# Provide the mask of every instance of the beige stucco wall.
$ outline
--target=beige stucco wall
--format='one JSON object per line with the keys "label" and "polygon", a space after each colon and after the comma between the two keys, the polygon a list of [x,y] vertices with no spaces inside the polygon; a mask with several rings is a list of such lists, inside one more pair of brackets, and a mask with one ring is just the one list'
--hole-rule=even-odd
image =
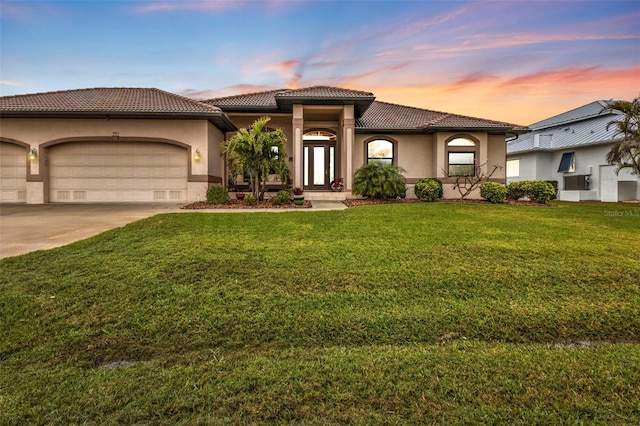
{"label": "beige stucco wall", "polygon": [[[477,158],[480,164],[488,163],[482,169],[492,171],[494,164],[503,167],[495,172],[492,179],[503,182],[506,174],[505,164],[506,150],[505,135],[491,135],[479,132],[439,132],[432,134],[400,135],[394,134],[357,134],[354,149],[354,170],[356,170],[366,162],[366,143],[371,140],[378,139],[385,139],[395,142],[396,155],[396,164],[406,170],[404,176],[406,177],[410,187],[415,180],[425,177],[436,177],[443,181],[444,198],[459,198],[459,192],[453,189],[454,180],[446,177],[447,149],[447,141],[455,137],[470,137],[478,141]],[[479,191],[475,191],[469,198],[480,198]]]}
{"label": "beige stucco wall", "polygon": [[366,145],[369,141],[377,139],[384,139],[394,142],[396,164],[405,170],[404,175],[409,181],[425,177],[432,177],[434,172],[434,164],[433,160],[434,152],[433,136],[429,134],[413,134],[409,135],[389,134],[357,134],[354,149],[354,157],[353,161],[354,171],[363,165],[367,159],[367,149]]}
{"label": "beige stucco wall", "polygon": [[[67,141],[98,140],[133,140],[148,141],[159,140],[183,146],[189,151],[189,164],[188,201],[195,201],[199,197],[204,197],[209,180],[221,180],[221,167],[222,163],[217,149],[224,136],[219,129],[206,120],[128,119],[100,119],[4,118],[0,120],[0,137],[28,144],[30,149],[35,148],[38,152],[38,160],[31,163],[27,189],[27,203],[42,203],[47,201],[48,181],[47,158],[47,147]],[[199,161],[194,161],[192,154],[198,148],[203,158]]]}

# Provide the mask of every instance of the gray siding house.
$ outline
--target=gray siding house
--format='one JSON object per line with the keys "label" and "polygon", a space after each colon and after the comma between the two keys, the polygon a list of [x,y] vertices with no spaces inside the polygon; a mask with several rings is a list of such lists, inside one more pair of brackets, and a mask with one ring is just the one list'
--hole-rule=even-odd
{"label": "gray siding house", "polygon": [[558,182],[558,199],[568,201],[578,201],[593,200],[612,202],[640,199],[640,178],[631,174],[628,170],[622,170],[616,175],[615,166],[607,164],[605,157],[615,141],[615,126],[611,126],[607,131],[607,124],[617,119],[620,113],[608,111],[608,101],[599,100],[530,125],[531,132],[513,138],[507,142],[507,183],[523,180],[554,180]]}

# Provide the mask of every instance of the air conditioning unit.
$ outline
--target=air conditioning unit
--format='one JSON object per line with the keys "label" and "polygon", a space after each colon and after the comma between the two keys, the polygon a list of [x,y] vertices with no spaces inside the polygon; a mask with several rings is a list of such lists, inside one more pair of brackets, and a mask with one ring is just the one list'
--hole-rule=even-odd
{"label": "air conditioning unit", "polygon": [[591,175],[575,175],[566,175],[562,178],[564,183],[563,188],[565,190],[589,190],[589,187],[591,179]]}

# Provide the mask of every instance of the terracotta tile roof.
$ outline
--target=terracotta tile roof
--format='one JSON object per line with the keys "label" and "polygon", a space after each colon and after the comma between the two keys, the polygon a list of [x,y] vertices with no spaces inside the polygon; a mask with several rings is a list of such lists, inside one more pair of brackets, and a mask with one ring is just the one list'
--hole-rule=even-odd
{"label": "terracotta tile roof", "polygon": [[500,130],[504,129],[519,132],[524,132],[529,130],[525,127],[508,123],[442,112],[375,101],[356,123],[356,129],[376,131],[383,130],[390,130],[423,131],[445,129],[493,129]]}
{"label": "terracotta tile roof", "polygon": [[412,129],[419,130],[423,129],[425,123],[442,117],[445,113],[421,109],[383,102],[374,101],[361,118],[356,120],[356,128],[373,129],[389,129],[408,130]]}
{"label": "terracotta tile roof", "polygon": [[456,114],[446,113],[443,116],[430,122],[425,123],[428,128],[449,128],[453,127],[458,128],[475,128],[490,129],[494,128],[499,129],[510,129],[528,131],[527,127],[520,126],[515,124],[492,120],[466,116]]}
{"label": "terracotta tile roof", "polygon": [[311,87],[298,89],[292,89],[280,92],[277,96],[280,97],[321,98],[370,98],[374,97],[374,94],[370,92],[359,91],[348,89],[326,86],[315,86]]}
{"label": "terracotta tile roof", "polygon": [[205,101],[208,104],[218,106],[222,108],[229,107],[263,108],[270,108],[277,109],[276,99],[275,96],[279,93],[287,91],[289,89],[279,89],[277,90],[237,95],[236,95],[219,98],[209,99]]}
{"label": "terracotta tile roof", "polygon": [[269,91],[229,96],[220,98],[209,99],[205,101],[209,104],[224,107],[244,107],[248,108],[265,107],[270,107],[277,108],[277,99],[288,98],[319,98],[323,99],[342,98],[354,99],[357,98],[370,98],[374,97],[373,93],[326,86],[315,86],[301,89],[280,89]]}
{"label": "terracotta tile roof", "polygon": [[131,113],[204,113],[221,112],[220,109],[211,105],[157,89],[153,88],[93,88],[89,89],[82,89],[0,97],[0,112],[108,112]]}

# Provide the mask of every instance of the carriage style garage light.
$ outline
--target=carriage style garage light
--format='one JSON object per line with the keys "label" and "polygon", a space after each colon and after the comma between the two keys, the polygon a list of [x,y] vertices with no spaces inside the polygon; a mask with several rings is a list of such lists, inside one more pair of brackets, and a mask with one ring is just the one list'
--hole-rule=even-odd
{"label": "carriage style garage light", "polygon": [[31,161],[32,161],[36,160],[38,155],[36,149],[34,148],[32,148],[29,153],[28,155],[28,159]]}
{"label": "carriage style garage light", "polygon": [[201,154],[199,150],[200,149],[195,149],[197,150],[193,153],[193,157],[194,161],[199,161],[201,158]]}

